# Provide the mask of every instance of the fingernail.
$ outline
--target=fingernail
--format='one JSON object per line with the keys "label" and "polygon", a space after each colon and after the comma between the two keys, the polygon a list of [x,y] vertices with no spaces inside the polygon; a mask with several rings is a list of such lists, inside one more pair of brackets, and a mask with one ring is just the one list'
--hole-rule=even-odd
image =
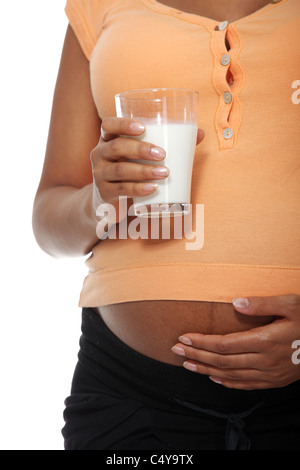
{"label": "fingernail", "polygon": [[189,370],[194,372],[197,371],[197,366],[194,364],[187,361],[185,361],[183,365],[185,368]]}
{"label": "fingernail", "polygon": [[213,381],[213,382],[218,384],[222,384],[222,380],[217,378],[215,378],[211,376],[209,376],[209,379]]}
{"label": "fingernail", "polygon": [[164,176],[168,176],[169,172],[169,169],[165,167],[155,167],[153,170],[153,174],[156,176],[162,177]]}
{"label": "fingernail", "polygon": [[173,346],[171,349],[174,353],[178,355],[185,356],[185,352],[184,349],[178,346]]}
{"label": "fingernail", "polygon": [[129,125],[131,131],[141,133],[145,131],[145,126],[143,124],[136,122],[134,122],[130,124],[130,127]]}
{"label": "fingernail", "polygon": [[245,308],[249,307],[250,303],[248,299],[246,298],[237,298],[232,301],[233,305],[238,308]]}
{"label": "fingernail", "polygon": [[143,185],[143,189],[145,193],[151,192],[155,189],[157,189],[158,185],[156,184],[151,183],[147,183]]}
{"label": "fingernail", "polygon": [[166,155],[165,151],[161,148],[156,147],[152,147],[150,150],[151,155],[156,159],[159,160],[163,159],[167,156]]}
{"label": "fingernail", "polygon": [[186,345],[190,346],[192,345],[192,341],[188,338],[184,336],[181,336],[177,339],[179,339],[179,341]]}

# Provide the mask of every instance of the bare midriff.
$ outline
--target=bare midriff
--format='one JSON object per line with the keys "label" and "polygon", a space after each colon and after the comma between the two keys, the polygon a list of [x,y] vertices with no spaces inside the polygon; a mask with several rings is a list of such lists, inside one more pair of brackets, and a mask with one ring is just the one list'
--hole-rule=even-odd
{"label": "bare midriff", "polygon": [[130,347],[142,354],[165,363],[176,365],[182,365],[185,359],[176,355],[170,350],[178,341],[178,337],[187,333],[218,334],[225,334],[248,330],[269,323],[273,319],[266,317],[250,317],[237,312],[230,303],[158,300],[154,301],[130,302],[99,307],[94,309],[101,317],[110,330],[121,340]]}

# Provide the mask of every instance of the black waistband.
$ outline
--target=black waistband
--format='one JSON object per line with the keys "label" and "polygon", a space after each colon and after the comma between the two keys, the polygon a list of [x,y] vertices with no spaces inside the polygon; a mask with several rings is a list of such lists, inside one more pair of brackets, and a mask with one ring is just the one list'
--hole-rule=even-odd
{"label": "black waistband", "polygon": [[191,403],[196,406],[206,409],[212,409],[220,413],[234,412],[239,413],[263,403],[277,406],[293,396],[299,397],[300,387],[300,381],[280,389],[254,390],[249,391],[229,389],[213,382],[206,376],[188,371],[182,367],[170,365],[154,360],[135,351],[129,347],[113,334],[100,317],[92,309],[84,308],[82,312],[82,335],[80,341],[79,363],[94,376],[99,377],[112,387],[126,395],[151,405],[161,407],[176,406],[180,403]]}

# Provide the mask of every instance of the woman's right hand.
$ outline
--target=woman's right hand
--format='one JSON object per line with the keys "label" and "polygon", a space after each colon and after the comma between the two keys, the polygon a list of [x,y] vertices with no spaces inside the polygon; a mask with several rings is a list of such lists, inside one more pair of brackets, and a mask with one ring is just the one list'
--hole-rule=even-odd
{"label": "woman's right hand", "polygon": [[[157,189],[157,185],[152,181],[165,179],[169,173],[169,169],[162,165],[154,165],[150,162],[156,162],[163,161],[166,155],[165,150],[150,143],[145,142],[129,137],[140,136],[145,130],[144,123],[125,118],[108,117],[102,120],[101,133],[101,137],[98,145],[91,153],[91,157],[94,185],[94,191],[99,197],[94,198],[94,211],[100,203],[110,203],[116,208],[117,218],[116,222],[120,222],[120,217],[118,209],[119,200],[119,196],[126,196],[129,198],[146,196],[152,193]],[[149,165],[134,162],[141,159],[149,161]]]}

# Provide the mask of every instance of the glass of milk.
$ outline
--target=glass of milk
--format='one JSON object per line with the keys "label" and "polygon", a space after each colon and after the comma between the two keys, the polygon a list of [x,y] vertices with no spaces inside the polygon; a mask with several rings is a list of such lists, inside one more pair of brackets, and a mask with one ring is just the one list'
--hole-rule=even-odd
{"label": "glass of milk", "polygon": [[197,137],[198,123],[198,91],[183,89],[159,88],[124,92],[116,95],[115,98],[117,117],[130,118],[143,122],[147,128],[141,136],[133,138],[147,142],[163,148],[166,152],[166,158],[161,162],[138,160],[139,163],[158,165],[163,164],[169,168],[169,176],[163,180],[152,180],[159,186],[153,194],[143,197],[138,197],[133,199],[135,215],[142,217],[156,217],[167,213],[172,216],[187,214],[190,210],[191,181]]}

